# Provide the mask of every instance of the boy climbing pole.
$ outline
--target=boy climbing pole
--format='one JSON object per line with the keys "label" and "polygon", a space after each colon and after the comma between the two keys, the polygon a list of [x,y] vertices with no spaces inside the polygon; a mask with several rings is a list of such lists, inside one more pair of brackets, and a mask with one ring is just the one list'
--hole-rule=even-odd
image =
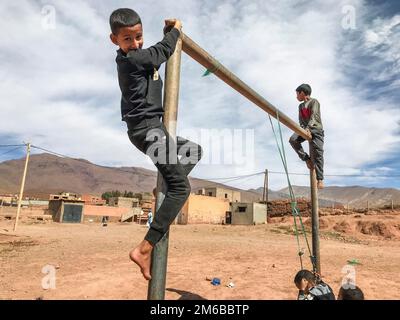
{"label": "boy climbing pole", "polygon": [[190,184],[187,176],[199,161],[201,157],[201,146],[177,136],[176,144],[161,121],[164,114],[162,102],[162,81],[158,71],[161,64],[165,63],[174,52],[176,44],[181,32],[181,21],[174,19],[165,21],[164,37],[161,41],[146,49],[142,48],[144,39],[142,23],[139,16],[133,9],[121,8],[114,11],[110,17],[111,41],[119,47],[116,60],[118,73],[118,78],[122,96],[121,101],[121,110],[122,120],[126,122],[128,130],[128,136],[133,145],[142,152],[149,156],[163,178],[166,189],[164,200],[156,212],[144,240],[129,253],[130,259],[138,265],[145,279],[150,281],[151,254],[154,247],[163,237],[186,201],[190,193]]}
{"label": "boy climbing pole", "polygon": [[300,158],[302,160],[306,162],[308,168],[312,169],[315,164],[317,180],[317,185],[318,189],[324,188],[323,180],[324,178],[323,173],[324,159],[323,155],[324,135],[323,125],[321,120],[320,105],[317,99],[310,97],[312,90],[310,84],[301,84],[296,90],[297,100],[301,102],[299,106],[299,120],[300,126],[312,135],[310,155],[305,152],[301,144],[306,140],[295,133],[290,138],[289,142]]}

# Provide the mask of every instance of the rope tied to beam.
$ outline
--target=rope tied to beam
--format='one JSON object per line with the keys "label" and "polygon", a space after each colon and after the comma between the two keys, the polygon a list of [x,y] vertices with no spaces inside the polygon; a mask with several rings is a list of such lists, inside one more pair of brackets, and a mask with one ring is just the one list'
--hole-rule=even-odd
{"label": "rope tied to beam", "polygon": [[221,68],[221,64],[219,63],[218,63],[211,69],[207,69],[202,76],[204,77],[209,75],[213,73],[214,74]]}

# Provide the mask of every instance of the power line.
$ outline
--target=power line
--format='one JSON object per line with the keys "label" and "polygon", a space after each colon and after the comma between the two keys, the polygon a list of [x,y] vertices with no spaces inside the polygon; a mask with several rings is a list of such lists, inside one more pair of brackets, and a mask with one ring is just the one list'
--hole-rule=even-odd
{"label": "power line", "polygon": [[[73,158],[69,156],[52,151],[44,148],[33,145],[30,147],[40,150],[65,158],[66,158],[95,166],[99,166],[108,169],[118,170],[118,171],[126,173],[135,174],[134,172],[125,170],[119,168],[113,167],[106,167],[91,163],[81,159]],[[202,188],[206,188],[211,186],[215,186],[215,183],[220,184],[223,184],[242,179],[254,177],[265,173],[263,172],[257,172],[257,173],[240,176],[221,178],[215,178],[217,179],[224,180],[222,181],[217,182],[204,186],[202,186]],[[207,179],[197,178],[195,178],[201,180],[205,180]]]}
{"label": "power line", "polygon": [[[134,174],[134,172],[114,167],[107,167],[91,163],[86,160],[74,158],[51,150],[34,145],[31,145],[31,148],[33,148],[52,154],[60,157],[69,159],[88,164],[95,166],[104,167],[102,168],[117,170],[121,172],[127,173]],[[244,175],[240,176],[228,177],[211,179],[197,178],[195,179],[204,180],[223,180],[214,183],[223,184],[240,180],[245,178],[249,178],[264,174],[264,172],[256,172],[258,173]],[[210,184],[202,187],[214,186],[214,184]]]}
{"label": "power line", "polygon": [[400,174],[382,175],[373,174],[371,175],[367,174],[361,175],[363,174],[355,175],[357,174],[352,175],[350,174],[348,175],[326,175],[324,176],[335,177],[372,177],[370,178],[379,177],[385,177],[389,178],[394,177],[400,177]]}
{"label": "power line", "polygon": [[26,144],[22,144],[18,145],[0,145],[0,147],[19,147],[26,146]]}
{"label": "power line", "polygon": [[[134,172],[114,167],[108,167],[95,164],[91,163],[86,160],[80,159],[75,158],[52,151],[47,149],[33,145],[30,147],[37,149],[62,157],[88,164],[88,163],[95,166],[99,166],[108,169],[114,169],[122,172],[129,173],[133,174]],[[371,175],[367,174],[324,174],[325,177],[344,177],[342,178],[351,177],[378,178],[385,178],[400,177],[400,174],[382,175],[375,174]],[[215,183],[220,183],[222,184],[245,178],[250,177],[256,176],[264,174],[264,171],[260,172],[249,174],[243,175],[230,177],[202,178],[197,178],[197,179],[214,181],[212,180],[222,180]],[[289,173],[290,175],[305,176],[309,176],[309,173]],[[273,171],[268,171],[269,173],[274,174],[278,174],[285,175],[285,172]],[[18,145],[18,147],[24,146],[26,145]]]}
{"label": "power line", "polygon": [[[242,179],[248,180],[247,179],[255,177],[259,175],[261,173],[257,173],[255,174],[242,176],[232,177],[231,179],[227,179],[222,181],[218,181],[216,182],[210,181],[212,182],[211,184],[207,184],[200,187],[199,188],[202,188],[215,187],[216,184],[223,185],[230,182],[236,182]],[[211,179],[207,178],[194,178],[200,180],[204,180],[208,181]],[[239,189],[236,187],[232,187],[237,189]],[[263,174],[265,174],[262,172],[261,174]],[[197,189],[199,189],[198,188],[194,188]],[[221,179],[223,178],[218,178]]]}
{"label": "power line", "polygon": [[[389,177],[387,178],[395,177],[399,177],[400,175],[400,174],[382,175],[372,174],[374,175],[364,174],[324,174],[325,177]],[[296,175],[309,176],[309,174],[303,173],[288,173],[291,175]],[[287,174],[284,172],[268,171],[269,173],[276,174]]]}
{"label": "power line", "polygon": [[[65,158],[66,158],[88,164],[88,162],[85,160],[75,158],[49,150],[44,148],[33,145],[30,147],[37,149]],[[265,173],[263,172],[259,172],[257,173],[240,176],[231,177],[217,178],[214,179],[218,180],[224,180],[218,183],[224,183],[240,179],[254,176],[259,175]],[[122,172],[133,173],[135,172],[124,170],[119,168],[113,167],[105,167],[100,165],[94,164],[89,162],[91,165],[103,167],[109,169],[113,169],[121,171]],[[197,179],[206,180],[202,178],[201,178],[197,178]],[[212,179],[206,179],[208,180],[214,180]]]}
{"label": "power line", "polygon": [[2,156],[6,154],[10,153],[19,149],[23,147],[24,145],[20,146],[19,146],[15,148],[5,152],[1,154],[0,155],[1,156]]}
{"label": "power line", "polygon": [[[244,183],[246,181],[251,180],[249,179],[256,177],[254,176],[255,175],[251,176],[240,178],[242,179],[236,179],[234,182],[239,182],[239,180],[240,180],[240,183]],[[263,172],[262,174],[264,174]]]}
{"label": "power line", "polygon": [[[226,183],[240,180],[244,179],[248,179],[256,176],[260,174],[255,174],[253,175],[242,176],[230,179],[223,180],[219,182],[214,182],[217,183]],[[209,179],[205,179],[203,180],[207,180]]]}
{"label": "power line", "polygon": [[89,162],[86,160],[74,158],[69,156],[58,153],[50,150],[33,145],[30,147],[44,151],[57,156],[73,160],[83,163],[93,165],[91,166],[96,166],[101,167],[107,169],[111,169],[116,170],[127,173],[134,174],[134,172],[126,170],[121,169],[116,167],[109,167],[96,164]]}
{"label": "power line", "polygon": [[[399,177],[400,175],[400,174],[382,175],[372,174],[374,175],[364,174],[347,174],[349,175],[343,174],[324,174],[325,177],[385,177],[389,178],[394,177]],[[215,178],[203,178],[201,179],[208,180],[222,180],[231,179],[235,180],[237,178],[242,178],[259,175],[264,174],[264,172],[259,172],[257,173],[233,177],[227,177],[225,178],[221,177]],[[289,173],[289,175],[308,176],[310,175],[307,173]],[[273,174],[277,174],[286,175],[286,173],[284,172],[272,171],[268,170],[269,173]]]}
{"label": "power line", "polygon": [[208,180],[219,180],[234,179],[238,178],[247,177],[263,174],[265,173],[263,172],[258,172],[256,173],[245,175],[231,177],[227,177],[221,178],[223,177],[215,178],[205,178]]}
{"label": "power line", "polygon": [[33,145],[30,147],[37,149],[53,154],[64,158],[67,158],[79,161],[83,161],[82,160],[70,157],[71,156],[68,156],[52,151],[46,149]]}
{"label": "power line", "polygon": [[232,182],[235,182],[242,179],[248,179],[264,173],[257,173],[255,174],[240,176],[233,177],[227,178],[217,178],[222,181],[219,181],[213,182],[213,179],[205,178],[197,178],[195,179],[210,181],[214,183],[211,184],[207,184],[203,186],[202,187],[202,188],[206,188],[215,186],[215,184],[224,184]]}

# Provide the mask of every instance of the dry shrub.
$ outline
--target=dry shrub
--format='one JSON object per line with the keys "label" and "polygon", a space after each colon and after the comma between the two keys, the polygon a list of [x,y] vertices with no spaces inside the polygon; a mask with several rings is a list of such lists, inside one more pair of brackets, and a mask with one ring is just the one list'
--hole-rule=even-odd
{"label": "dry shrub", "polygon": [[395,237],[395,236],[390,230],[388,226],[384,223],[380,221],[359,221],[357,224],[357,230],[362,233],[367,235],[371,235],[380,236],[386,238],[390,238],[388,239]]}
{"label": "dry shrub", "polygon": [[[329,226],[329,224],[326,219],[319,218],[319,228],[322,229],[327,229]],[[312,223],[312,219],[310,218],[309,218],[305,220],[304,219],[303,223],[306,227],[311,228]]]}
{"label": "dry shrub", "polygon": [[341,222],[336,223],[334,227],[333,228],[335,231],[343,233],[348,233],[352,231],[352,229],[350,225],[347,221],[342,220]]}

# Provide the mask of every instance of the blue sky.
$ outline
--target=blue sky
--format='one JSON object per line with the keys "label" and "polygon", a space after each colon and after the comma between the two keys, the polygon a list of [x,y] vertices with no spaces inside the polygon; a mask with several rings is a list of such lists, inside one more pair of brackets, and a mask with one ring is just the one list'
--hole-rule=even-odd
{"label": "blue sky", "polygon": [[[329,175],[366,175],[366,177],[326,177],[326,185],[357,185],[400,188],[400,77],[400,6],[398,1],[335,1],[331,0],[297,1],[258,1],[252,0],[218,1],[179,0],[173,1],[139,1],[134,9],[142,16],[146,47],[162,39],[163,19],[174,17],[182,19],[184,32],[249,85],[291,118],[297,121],[297,105],[294,90],[300,83],[307,82],[313,86],[313,96],[320,101],[325,134],[325,173]],[[5,30],[0,45],[0,83],[2,119],[0,129],[0,144],[17,144],[28,141],[38,146],[77,158],[84,158],[96,164],[114,166],[137,166],[153,169],[153,165],[131,145],[127,137],[125,124],[120,120],[120,97],[115,64],[115,48],[109,40],[108,15],[117,7],[131,7],[132,1],[51,1],[5,0],[0,3],[0,27]],[[229,177],[250,174],[264,170],[283,171],[267,116],[263,111],[235,92],[214,76],[202,77],[204,69],[183,53],[182,62],[178,132],[203,144],[208,155],[193,172],[193,176],[201,178]],[[236,141],[219,149],[212,145],[224,131],[233,134],[234,130],[243,130],[243,136],[250,139],[244,150],[238,150]],[[287,144],[285,146],[290,172],[307,173],[305,166]],[[260,175],[227,183],[244,189],[262,186],[264,178]],[[279,189],[287,186],[284,175],[270,174],[270,188]],[[23,149],[0,156],[0,161],[23,156]],[[308,176],[292,176],[292,184],[308,185]],[[206,129],[218,132],[213,139],[206,139],[202,134]],[[221,154],[225,162],[217,164],[212,162],[213,153]],[[283,128],[284,141],[288,141],[291,131]],[[0,155],[9,149],[0,148]],[[225,159],[237,159],[233,164]],[[394,177],[375,177],[385,175]]]}

